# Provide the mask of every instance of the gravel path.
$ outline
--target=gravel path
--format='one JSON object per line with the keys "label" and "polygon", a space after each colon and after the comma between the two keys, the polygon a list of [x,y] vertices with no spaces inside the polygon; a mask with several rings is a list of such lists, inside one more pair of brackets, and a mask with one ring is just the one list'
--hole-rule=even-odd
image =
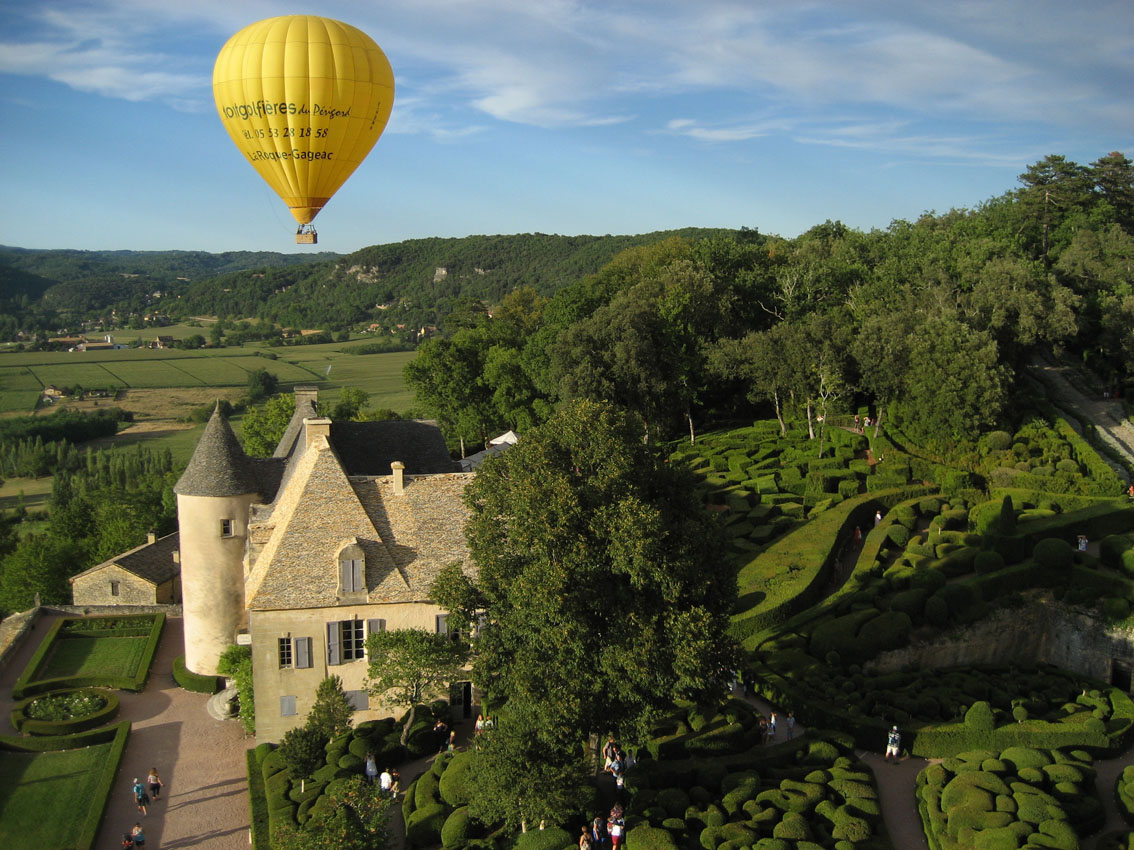
{"label": "gravel path", "polygon": [[[145,690],[139,694],[120,693],[121,703],[120,720],[130,720],[133,725],[126,751],[110,796],[95,850],[121,850],[121,835],[140,820],[147,835],[147,848],[195,848],[199,850],[231,850],[248,847],[250,815],[244,754],[254,741],[245,737],[238,721],[215,721],[206,712],[207,695],[184,691],[172,680],[172,661],[184,653],[182,620],[168,617]],[[150,802],[147,816],[139,818],[131,790],[135,776],[144,781],[150,767],[156,767],[165,785],[158,800]]]}
{"label": "gravel path", "polygon": [[1123,469],[1104,457],[1125,481],[1130,481],[1129,469],[1134,467],[1134,426],[1125,418],[1123,404],[1119,401],[1104,399],[1095,379],[1072,367],[1043,359],[1030,364],[1029,369],[1046,387],[1054,403],[1077,419],[1094,425],[1097,433],[1116,453],[1125,459],[1127,469]]}

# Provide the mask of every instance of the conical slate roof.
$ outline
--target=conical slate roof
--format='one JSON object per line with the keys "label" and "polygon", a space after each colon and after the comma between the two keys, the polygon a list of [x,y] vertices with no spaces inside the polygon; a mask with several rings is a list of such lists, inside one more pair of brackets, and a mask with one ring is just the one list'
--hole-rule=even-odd
{"label": "conical slate roof", "polygon": [[174,487],[174,492],[180,495],[193,496],[222,497],[255,493],[259,490],[250,460],[244,452],[218,405],[207,424],[185,471]]}

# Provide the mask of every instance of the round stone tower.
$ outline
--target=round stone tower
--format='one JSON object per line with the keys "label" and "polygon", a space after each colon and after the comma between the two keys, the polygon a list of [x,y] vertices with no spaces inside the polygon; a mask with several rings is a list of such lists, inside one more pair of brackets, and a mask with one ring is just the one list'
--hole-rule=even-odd
{"label": "round stone tower", "polygon": [[198,674],[216,674],[219,655],[234,642],[236,630],[244,623],[245,611],[243,563],[250,505],[255,501],[258,489],[251,462],[239,444],[218,404],[205,428],[187,468],[174,487],[177,498],[186,668]]}

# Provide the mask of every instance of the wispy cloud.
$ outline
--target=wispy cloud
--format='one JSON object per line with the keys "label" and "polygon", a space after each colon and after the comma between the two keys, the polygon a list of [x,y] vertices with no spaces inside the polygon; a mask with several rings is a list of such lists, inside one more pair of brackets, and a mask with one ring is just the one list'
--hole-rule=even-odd
{"label": "wispy cloud", "polygon": [[[848,123],[876,128],[854,140],[848,133],[807,134],[807,141],[913,149],[926,135],[908,132],[907,122],[953,121],[966,125],[965,134],[940,134],[941,149],[982,151],[981,124],[991,133],[1006,122],[1050,128],[1056,134],[1086,123],[1134,135],[1134,100],[1128,82],[1134,70],[1134,30],[1128,4],[1100,1],[1082,9],[1058,0],[959,1],[944,8],[929,0],[869,0],[851,5],[828,0],[772,0],[750,5],[728,0],[628,0],[615,6],[591,0],[390,0],[379,9],[343,0],[326,0],[319,13],[350,20],[377,37],[395,64],[399,78],[399,100],[390,131],[457,138],[506,122],[554,128],[632,125],[640,131],[653,127],[697,141],[742,143],[772,134],[790,135],[814,114],[832,108],[851,115]],[[209,101],[210,54],[229,32],[261,17],[294,11],[284,0],[206,0],[185,4],[151,0],[44,0],[23,18],[23,32],[0,43],[0,72],[40,76],[102,96],[187,104]],[[750,119],[763,112],[803,118]],[[697,112],[697,98],[713,111]],[[666,124],[662,114],[684,116]]]}

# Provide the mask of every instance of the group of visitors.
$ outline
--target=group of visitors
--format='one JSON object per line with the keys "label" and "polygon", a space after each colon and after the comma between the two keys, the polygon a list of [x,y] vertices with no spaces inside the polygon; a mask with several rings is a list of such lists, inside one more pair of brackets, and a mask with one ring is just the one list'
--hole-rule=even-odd
{"label": "group of visitors", "polygon": [[[757,722],[761,738],[761,745],[771,743],[776,737],[780,717],[777,712],[773,711],[767,716],[759,715]],[[788,712],[784,721],[784,725],[786,732],[786,740],[794,737],[795,721],[794,712]]]}
{"label": "group of visitors", "polygon": [[[165,784],[158,774],[156,767],[152,767],[147,775],[145,785],[136,776],[131,790],[139,813],[143,817],[147,815],[149,802],[160,799],[160,793]],[[131,830],[123,835],[122,848],[144,848],[146,844],[146,835],[139,820]]]}
{"label": "group of visitors", "polygon": [[865,429],[870,427],[872,424],[872,418],[868,415],[861,417],[857,412],[854,416],[854,431],[858,433],[864,433]]}
{"label": "group of visitors", "polygon": [[372,752],[367,752],[364,764],[364,772],[368,783],[372,785],[377,783],[381,792],[386,795],[396,797],[400,792],[400,775],[396,769],[387,767],[379,774],[376,759]]}
{"label": "group of visitors", "polygon": [[624,809],[621,803],[615,803],[606,819],[600,815],[595,817],[591,824],[582,828],[578,843],[579,850],[609,850],[617,850],[622,846],[625,829]]}
{"label": "group of visitors", "polygon": [[634,765],[635,761],[633,755],[623,749],[611,734],[603,748],[604,771],[611,774],[614,778],[616,788],[620,796],[624,788],[625,772]]}

